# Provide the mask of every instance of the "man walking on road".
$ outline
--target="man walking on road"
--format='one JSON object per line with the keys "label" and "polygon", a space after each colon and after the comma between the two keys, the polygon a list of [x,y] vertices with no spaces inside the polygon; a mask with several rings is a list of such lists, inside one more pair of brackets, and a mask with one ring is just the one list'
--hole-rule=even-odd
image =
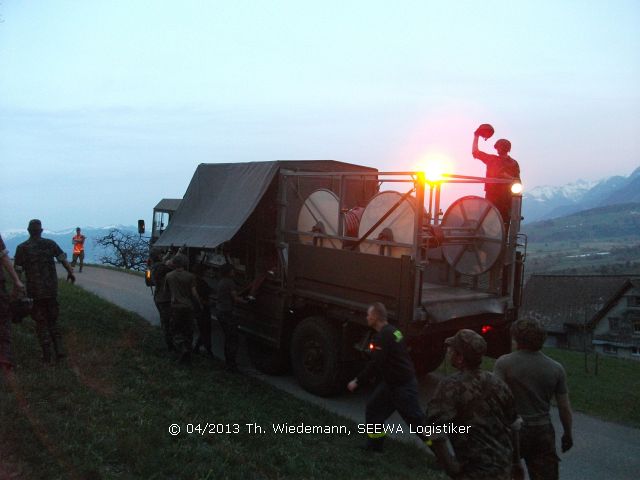
{"label": "man walking on road", "polygon": [[572,448],[572,412],[569,399],[565,372],[563,366],[548,357],[540,351],[545,341],[546,332],[537,321],[522,319],[513,324],[511,334],[517,345],[517,350],[498,359],[494,367],[494,373],[508,384],[515,398],[516,409],[524,422],[520,435],[520,452],[525,461],[531,480],[554,480],[559,478],[558,459],[556,452],[554,429],[549,415],[551,398],[555,396],[561,421],[564,431],[561,442],[563,453]]}
{"label": "man walking on road", "polygon": [[28,229],[30,238],[17,247],[14,264],[18,273],[24,271],[26,277],[27,293],[29,297],[33,298],[33,307],[31,315],[36,324],[36,331],[42,350],[44,363],[50,363],[52,359],[51,354],[52,344],[56,359],[60,359],[66,356],[60,332],[57,324],[59,309],[57,298],[58,282],[54,258],[64,266],[68,273],[68,279],[75,283],[72,266],[67,262],[67,257],[60,247],[53,240],[41,238],[42,226],[40,220],[34,219],[29,222]]}
{"label": "man walking on road", "polygon": [[[352,392],[365,383],[376,373],[380,374],[381,380],[368,401],[365,413],[365,421],[368,425],[377,424],[383,424],[392,413],[397,411],[414,432],[425,424],[425,417],[418,401],[418,387],[413,364],[410,357],[401,331],[394,326],[388,323],[386,307],[381,303],[374,303],[367,309],[367,324],[377,332],[370,345],[371,353],[371,360],[363,371],[346,386]],[[366,450],[376,452],[383,452],[385,433],[368,433],[368,439]]]}
{"label": "man walking on road", "polygon": [[83,234],[82,236],[80,227],[76,227],[76,235],[72,237],[73,250],[72,261],[71,266],[75,268],[77,260],[80,260],[79,272],[81,273],[83,268],[83,263],[85,255],[84,252],[84,243],[86,238]]}

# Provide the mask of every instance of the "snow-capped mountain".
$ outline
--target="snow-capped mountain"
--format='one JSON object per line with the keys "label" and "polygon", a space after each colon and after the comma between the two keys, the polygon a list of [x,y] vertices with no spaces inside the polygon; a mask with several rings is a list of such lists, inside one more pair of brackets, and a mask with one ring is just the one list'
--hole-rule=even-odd
{"label": "snow-capped mountain", "polygon": [[[113,228],[129,233],[137,233],[137,226],[114,225],[102,227],[93,227],[89,226],[83,227],[81,224],[82,234],[87,237],[85,243],[85,262],[90,263],[99,263],[100,256],[104,253],[101,247],[95,245],[95,239],[104,236]],[[42,236],[56,242],[67,254],[70,260],[72,252],[72,246],[71,239],[75,233],[75,226],[66,229],[54,231],[44,229]],[[11,257],[15,256],[16,247],[21,243],[28,239],[28,233],[25,227],[24,229],[7,229],[0,232]]]}
{"label": "snow-capped mountain", "polygon": [[615,204],[640,202],[640,166],[627,177],[623,176],[614,176],[594,182],[580,180],[561,186],[554,187],[550,186],[542,186],[534,188],[530,192],[525,192],[523,200],[523,213],[526,223],[563,216],[587,209]]}

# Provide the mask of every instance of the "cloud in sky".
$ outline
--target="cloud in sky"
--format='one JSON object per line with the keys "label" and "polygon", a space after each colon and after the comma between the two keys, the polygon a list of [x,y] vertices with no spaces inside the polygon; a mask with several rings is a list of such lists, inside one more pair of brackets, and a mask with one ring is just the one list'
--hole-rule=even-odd
{"label": "cloud in sky", "polygon": [[159,197],[181,197],[196,166],[201,162],[331,158],[388,169],[411,168],[421,157],[438,152],[452,159],[457,173],[483,175],[482,165],[470,158],[471,133],[480,122],[492,122],[498,136],[512,139],[526,185],[557,184],[631,172],[639,164],[640,86],[640,5],[633,1],[593,2],[428,2],[424,1],[274,2],[125,1],[105,2],[45,1],[37,3],[7,2],[0,5],[0,59],[0,155],[3,173],[0,200],[6,206],[0,215],[0,230],[22,226],[30,217],[41,216],[51,229],[81,224],[135,223],[136,218],[147,218]]}

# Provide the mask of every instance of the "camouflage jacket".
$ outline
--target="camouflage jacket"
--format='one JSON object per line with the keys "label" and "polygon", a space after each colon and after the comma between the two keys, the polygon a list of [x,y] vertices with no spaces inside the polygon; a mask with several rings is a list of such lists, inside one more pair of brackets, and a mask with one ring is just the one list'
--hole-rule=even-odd
{"label": "camouflage jacket", "polygon": [[58,283],[54,257],[61,261],[66,259],[66,255],[58,245],[54,241],[37,237],[32,237],[26,241],[18,245],[14,261],[15,265],[23,269],[26,276],[26,285],[28,295],[34,299],[55,298],[57,294]]}
{"label": "camouflage jacket", "polygon": [[[501,478],[510,472],[513,450],[511,438],[511,426],[517,419],[513,396],[505,383],[490,373],[478,369],[459,372],[442,380],[433,398],[429,403],[427,411],[428,425],[454,425],[460,427],[469,427],[467,433],[454,433],[447,435],[462,466],[464,478]],[[446,435],[432,435],[433,439],[441,438]]]}

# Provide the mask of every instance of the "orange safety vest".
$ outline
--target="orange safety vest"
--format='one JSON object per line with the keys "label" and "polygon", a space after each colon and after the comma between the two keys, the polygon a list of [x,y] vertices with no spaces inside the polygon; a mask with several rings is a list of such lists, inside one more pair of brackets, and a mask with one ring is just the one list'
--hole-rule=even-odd
{"label": "orange safety vest", "polygon": [[81,254],[84,249],[84,242],[86,237],[83,235],[75,235],[73,238],[73,254]]}

